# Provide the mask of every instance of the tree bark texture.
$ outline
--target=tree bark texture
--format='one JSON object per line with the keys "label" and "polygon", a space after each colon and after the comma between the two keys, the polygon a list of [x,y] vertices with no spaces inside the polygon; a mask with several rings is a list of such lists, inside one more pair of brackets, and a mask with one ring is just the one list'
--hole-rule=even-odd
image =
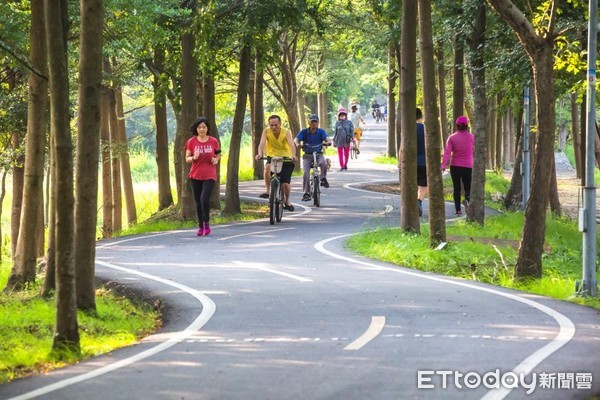
{"label": "tree bark texture", "polygon": [[573,92],[570,97],[571,97],[571,126],[573,145],[574,151],[575,163],[576,177],[580,179],[582,175],[581,152],[581,136],[579,128],[579,107],[577,103],[577,93]]}
{"label": "tree bark texture", "polygon": [[[250,95],[252,96],[254,106],[252,109],[252,147],[253,151],[252,154],[254,173],[254,178],[261,181],[264,177],[264,166],[262,160],[255,160],[255,157],[258,153],[258,148],[262,132],[264,128],[264,123],[265,117],[264,113],[263,82],[264,75],[260,58],[260,53],[257,53],[254,64],[254,85]],[[316,98],[320,99],[320,93],[318,93]]]}
{"label": "tree bark texture", "polygon": [[178,128],[176,146],[176,151],[181,161],[180,165],[181,169],[177,172],[181,178],[181,191],[179,197],[180,210],[182,220],[193,220],[195,217],[195,211],[194,202],[188,178],[190,167],[188,163],[182,162],[185,158],[185,144],[190,135],[189,128],[196,119],[196,76],[197,72],[196,63],[193,53],[195,44],[193,33],[184,33],[181,35],[182,53],[181,100],[181,116],[178,124]]}
{"label": "tree bark texture", "polygon": [[464,46],[462,37],[457,34],[454,38],[454,57],[453,76],[454,80],[453,91],[453,109],[452,124],[459,116],[464,115],[464,80]]}
{"label": "tree bark texture", "polygon": [[417,152],[416,129],[416,34],[417,4],[412,1],[404,1],[402,7],[401,66],[400,70],[401,90],[400,94],[401,110],[401,129],[402,133],[400,158],[401,162],[401,228],[405,231],[420,233],[420,225],[418,213],[417,181]]}
{"label": "tree bark texture", "polygon": [[116,104],[117,130],[118,138],[120,175],[121,175],[122,190],[124,197],[127,215],[127,219],[128,225],[136,224],[137,219],[137,214],[131,170],[127,139],[126,134],[126,128],[123,104],[123,95],[120,82],[116,81],[114,84],[114,89]]}
{"label": "tree bark texture", "polygon": [[387,153],[389,157],[397,157],[396,128],[396,102],[395,91],[398,78],[396,66],[395,48],[392,42],[388,45],[388,78],[387,99],[388,117],[386,122],[388,134],[387,143]]}
{"label": "tree bark texture", "polygon": [[239,75],[236,106],[234,115],[230,145],[228,159],[225,203],[223,214],[229,215],[241,213],[241,207],[239,193],[239,162],[240,150],[248,92],[250,74],[251,52],[250,45],[246,44],[242,49],[240,55],[240,71]]}
{"label": "tree bark texture", "polygon": [[473,122],[474,148],[470,205],[466,208],[467,214],[467,221],[483,225],[485,218],[485,184],[486,178],[485,174],[487,159],[487,148],[488,140],[487,136],[488,116],[484,55],[485,47],[486,15],[486,9],[482,0],[475,11],[472,33],[468,41],[471,52],[469,62],[470,80],[473,92],[474,102],[474,113],[476,117]]}
{"label": "tree bark texture", "polygon": [[442,137],[442,148],[448,140],[450,130],[448,127],[450,126],[447,115],[446,92],[446,85],[445,81],[446,73],[444,63],[444,56],[443,45],[440,43],[439,47],[435,51],[436,57],[439,92],[439,110],[440,130]]}
{"label": "tree bark texture", "polygon": [[110,151],[111,155],[110,159],[111,181],[113,208],[112,222],[113,221],[112,231],[115,232],[122,230],[122,216],[123,212],[122,191],[120,165],[120,154],[123,150],[120,146],[116,108],[116,96],[114,88],[108,88],[109,109],[108,113],[109,119],[110,145]]}
{"label": "tree bark texture", "polygon": [[523,159],[522,148],[522,133],[523,123],[522,125],[523,117],[523,109],[522,105],[518,112],[517,121],[519,122],[516,126],[515,142],[516,140],[515,160],[513,166],[513,171],[510,184],[509,189],[504,200],[504,207],[508,210],[517,210],[519,207],[522,200],[522,191],[523,177],[521,172]]}
{"label": "tree bark texture", "polygon": [[111,162],[110,139],[109,114],[110,105],[108,95],[108,89],[104,87],[100,94],[101,108],[100,133],[101,155],[102,187],[102,234],[103,238],[113,237],[113,209],[114,208],[112,191],[112,179]]}
{"label": "tree bark texture", "polygon": [[[27,135],[23,175],[23,185],[18,234],[16,241],[16,250],[13,254],[14,264],[4,291],[21,290],[26,284],[35,282],[38,250],[38,234],[41,222],[39,216],[43,206],[43,186],[46,139],[46,117],[48,98],[48,85],[45,77],[40,77],[37,73],[30,72],[28,83],[29,87],[27,121]],[[44,25],[44,5],[43,0],[31,0],[30,56],[30,60],[35,70],[47,74],[47,58]],[[14,192],[16,196],[22,192]]]}
{"label": "tree bark texture", "polygon": [[77,307],[83,310],[96,312],[95,293],[95,260],[98,188],[98,173],[100,138],[100,132],[102,77],[102,55],[103,44],[102,40],[104,9],[104,0],[81,0],[81,16],[79,78],[79,87],[77,136],[75,221],[77,221],[77,229],[75,233],[75,251],[76,273]]}
{"label": "tree bark texture", "polygon": [[[158,188],[158,211],[162,210],[171,206],[174,202],[171,190],[169,167],[169,144],[167,119],[166,96],[161,87],[161,79],[160,75],[154,75],[153,81],[156,135],[156,155]],[[159,70],[164,69],[165,55],[164,47],[157,47],[154,52],[154,63]]]}
{"label": "tree bark texture", "polygon": [[66,34],[68,25],[66,22],[67,0],[45,0],[45,21],[49,68],[51,131],[54,140],[56,159],[56,180],[54,186],[56,201],[61,206],[56,208],[56,220],[55,231],[51,233],[56,237],[56,329],[52,349],[59,352],[65,349],[78,353],[80,349],[77,316],[74,255],[74,207],[73,184],[73,148],[70,130],[69,81],[67,62]]}
{"label": "tree bark texture", "polygon": [[431,4],[429,0],[419,0],[419,25],[421,64],[423,87],[423,95],[425,122],[425,133],[427,176],[427,180],[429,191],[429,220],[430,224],[429,243],[432,248],[446,241],[445,206],[443,188],[443,181],[440,167],[441,141],[442,136],[440,131],[439,114],[437,106],[437,96],[435,82],[435,69],[434,54],[431,24]]}

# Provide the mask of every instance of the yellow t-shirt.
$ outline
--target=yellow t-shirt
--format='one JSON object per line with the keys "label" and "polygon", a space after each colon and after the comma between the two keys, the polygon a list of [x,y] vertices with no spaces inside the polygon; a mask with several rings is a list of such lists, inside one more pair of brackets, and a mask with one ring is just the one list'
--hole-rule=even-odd
{"label": "yellow t-shirt", "polygon": [[281,128],[280,132],[278,137],[275,136],[271,128],[266,128],[266,152],[267,156],[274,157],[292,157],[292,151],[287,140],[287,129]]}

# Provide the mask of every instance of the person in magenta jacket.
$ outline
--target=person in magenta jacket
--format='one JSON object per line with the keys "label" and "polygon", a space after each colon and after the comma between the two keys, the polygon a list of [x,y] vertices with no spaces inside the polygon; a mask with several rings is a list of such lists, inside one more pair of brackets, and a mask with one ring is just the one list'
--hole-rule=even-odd
{"label": "person in magenta jacket", "polygon": [[465,208],[468,204],[470,199],[470,191],[473,163],[474,141],[474,135],[468,131],[468,119],[464,116],[459,116],[456,121],[457,130],[448,138],[445,148],[441,167],[444,172],[449,161],[450,163],[450,173],[453,184],[453,195],[456,211],[456,215],[462,215],[461,206],[461,180],[465,191]]}

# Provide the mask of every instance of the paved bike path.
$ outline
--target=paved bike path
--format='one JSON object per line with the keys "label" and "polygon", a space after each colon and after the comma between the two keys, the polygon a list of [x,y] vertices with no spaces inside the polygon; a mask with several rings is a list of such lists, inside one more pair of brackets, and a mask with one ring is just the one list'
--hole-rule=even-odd
{"label": "paved bike path", "polygon": [[[435,389],[418,388],[418,371],[495,372],[528,371],[554,373],[592,374],[592,389],[535,389],[530,398],[543,399],[567,398],[584,399],[599,391],[600,368],[595,355],[600,354],[600,316],[596,310],[482,284],[415,271],[355,256],[344,249],[345,235],[383,225],[397,226],[399,219],[399,196],[356,190],[360,182],[395,179],[396,168],[377,166],[365,161],[379,151],[385,138],[373,130],[366,135],[359,161],[351,161],[348,172],[337,172],[335,161],[329,179],[332,187],[324,190],[320,209],[301,202],[301,182],[294,177],[292,201],[297,205],[295,213],[285,212],[282,223],[271,226],[267,220],[216,226],[209,237],[196,238],[192,229],[101,241],[98,246],[98,276],[128,285],[162,299],[168,307],[164,329],[137,345],[72,366],[0,386],[0,399],[31,393],[42,399],[123,399],[140,398],[163,399],[431,399],[524,398],[526,389],[519,387],[511,391],[491,392],[483,386],[458,389],[452,380],[442,389],[439,375],[431,376]],[[241,183],[241,194],[256,198],[262,191],[261,182]]]}

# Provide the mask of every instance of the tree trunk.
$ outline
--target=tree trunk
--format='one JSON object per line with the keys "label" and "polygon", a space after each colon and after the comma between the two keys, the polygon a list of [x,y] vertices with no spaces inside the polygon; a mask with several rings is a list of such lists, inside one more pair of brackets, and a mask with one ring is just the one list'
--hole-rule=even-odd
{"label": "tree trunk", "polygon": [[116,108],[116,97],[114,88],[108,88],[109,112],[110,149],[111,155],[110,159],[111,179],[112,196],[113,206],[113,213],[112,218],[113,222],[112,231],[117,232],[122,230],[122,215],[123,211],[120,166],[119,160],[122,150],[119,144],[119,138]]}
{"label": "tree trunk", "polygon": [[497,130],[497,102],[495,97],[490,99],[490,106],[488,123],[487,125],[489,129],[488,132],[489,136],[488,143],[488,155],[489,159],[488,164],[489,169],[496,170],[496,146],[497,142],[496,137],[498,133]]}
{"label": "tree trunk", "polygon": [[229,215],[241,213],[241,208],[238,183],[239,183],[239,162],[240,150],[248,92],[250,73],[251,54],[250,47],[247,43],[241,50],[240,59],[240,64],[236,106],[234,115],[228,159],[225,204],[222,214]]}
{"label": "tree trunk", "polygon": [[317,89],[317,104],[318,114],[320,121],[320,125],[324,130],[329,130],[330,126],[329,124],[328,105],[327,91],[325,85],[327,83],[323,82],[324,60],[324,56],[321,51],[318,56],[317,69],[317,73],[316,73],[319,83]]}
{"label": "tree trunk", "polygon": [[[24,182],[24,169],[22,166],[25,162],[23,155],[17,155],[12,167],[12,193],[11,216],[11,255],[14,260],[16,253],[16,249],[18,241],[20,223],[20,219],[23,200]],[[13,133],[13,149],[17,150],[21,145],[21,139],[18,133]]]}
{"label": "tree trunk", "polygon": [[387,124],[388,137],[387,140],[387,153],[389,157],[397,157],[397,148],[395,127],[396,107],[395,90],[397,83],[397,73],[395,61],[395,49],[391,41],[388,46],[388,77],[387,100],[388,115]]}
{"label": "tree trunk", "polygon": [[445,211],[442,174],[440,169],[441,139],[440,125],[438,118],[437,97],[435,83],[435,72],[433,42],[431,27],[431,2],[427,0],[419,0],[419,23],[421,66],[423,85],[423,97],[425,117],[425,133],[427,175],[429,194],[429,220],[430,224],[429,243],[432,248],[442,242],[446,241]]}
{"label": "tree trunk", "polygon": [[[261,66],[260,65],[260,53],[257,53],[254,65],[255,66],[253,83],[254,85],[251,95],[251,103],[253,106],[251,109],[252,115],[251,119],[252,123],[252,154],[254,174],[254,179],[261,180],[264,178],[264,165],[262,160],[255,160],[255,157],[258,153],[258,148],[262,132],[264,128],[264,121],[265,117],[264,112],[263,85],[263,78],[264,74]],[[316,98],[320,99],[320,93],[318,93]]]}
{"label": "tree trunk", "polygon": [[120,83],[115,82],[114,89],[116,104],[117,128],[119,150],[119,161],[121,180],[127,215],[127,220],[129,227],[137,222],[137,215],[130,163],[127,139],[126,134],[126,127],[124,114],[122,89]]}
{"label": "tree trunk", "polygon": [[[15,242],[16,246],[13,255],[14,263],[5,290],[9,292],[24,288],[26,284],[35,282],[38,249],[37,244],[38,232],[40,225],[39,213],[43,208],[43,188],[46,136],[46,117],[48,93],[48,86],[45,78],[31,72],[29,76],[29,88],[27,122],[27,136],[25,153],[24,176],[22,191],[13,193],[16,198],[22,193],[22,199],[18,235]],[[43,0],[31,0],[30,56],[30,60],[35,70],[47,74],[47,59],[44,29],[44,5]]]}
{"label": "tree trunk", "polygon": [[500,96],[497,96],[496,103],[496,116],[495,120],[496,128],[495,159],[495,163],[496,171],[502,171],[503,149],[503,139],[504,133],[502,129],[502,122],[503,116],[500,111],[499,107],[501,102]]}
{"label": "tree trunk", "polygon": [[522,125],[523,117],[523,108],[521,105],[517,118],[519,122],[516,126],[516,142],[515,161],[513,165],[513,171],[509,188],[504,201],[504,207],[508,210],[518,210],[522,199],[522,190],[523,178],[521,170],[523,158],[522,149],[522,131],[523,123]]}
{"label": "tree trunk", "polygon": [[473,30],[469,39],[469,46],[471,50],[470,63],[470,81],[473,91],[474,113],[477,117],[474,121],[473,131],[474,135],[474,149],[470,205],[466,208],[467,214],[467,221],[483,225],[485,218],[485,183],[486,179],[485,172],[486,167],[487,145],[488,141],[487,137],[488,115],[484,55],[485,49],[486,9],[482,0],[474,14]]}
{"label": "tree trunk", "polygon": [[50,189],[48,192],[48,246],[45,259],[46,270],[44,277],[44,282],[41,294],[44,298],[48,298],[52,295],[56,288],[56,242],[54,233],[56,230],[56,198],[54,188],[56,180],[56,147],[54,144],[54,138],[50,134],[49,141],[49,161],[48,182],[52,185],[48,185]]}
{"label": "tree trunk", "polygon": [[454,77],[453,96],[453,110],[452,123],[456,120],[458,116],[464,115],[464,74],[464,46],[462,38],[457,34],[454,38],[454,60],[453,73]]}
{"label": "tree trunk", "polygon": [[542,257],[546,226],[545,221],[547,202],[552,170],[550,166],[554,155],[555,108],[554,101],[552,41],[543,47],[538,49],[538,53],[532,55],[534,67],[534,76],[536,92],[538,129],[536,151],[536,160],[533,170],[531,189],[531,195],[527,204],[521,244],[515,270],[515,276],[519,278],[528,277],[540,278],[542,273]]}
{"label": "tree trunk", "polygon": [[[0,220],[1,220],[3,208],[2,206],[6,193],[6,178],[8,174],[8,169],[7,171],[6,169],[2,171],[2,176],[0,182]],[[0,239],[4,240],[3,239],[3,231],[1,223],[0,225]],[[0,252],[0,262],[2,262],[3,261],[2,252],[1,250]]]}
{"label": "tree trunk", "polygon": [[100,93],[101,99],[100,135],[101,145],[101,159],[102,181],[102,192],[103,196],[102,205],[102,238],[112,237],[113,233],[113,210],[114,206],[113,202],[111,161],[110,142],[109,111],[110,105],[108,95],[108,89],[104,88]]}
{"label": "tree trunk", "polygon": [[437,67],[439,91],[439,111],[440,129],[442,142],[441,146],[443,147],[448,138],[450,130],[448,129],[449,123],[448,123],[446,99],[446,88],[445,79],[446,73],[444,63],[444,54],[443,45],[441,42],[435,52],[437,60]]}
{"label": "tree trunk", "polygon": [[571,95],[571,126],[573,142],[576,176],[577,178],[581,179],[582,174],[581,153],[581,136],[579,128],[579,108],[577,102],[577,93],[573,92]]}
{"label": "tree trunk", "polygon": [[95,256],[98,190],[98,171],[100,136],[100,121],[101,115],[100,94],[102,90],[102,42],[104,7],[103,0],[82,0],[81,15],[79,78],[78,123],[76,170],[76,184],[75,219],[77,223],[77,230],[75,234],[75,250],[77,307],[82,310],[96,312],[95,293]]}
{"label": "tree trunk", "polygon": [[402,171],[401,178],[401,228],[405,231],[420,233],[420,228],[418,212],[417,181],[417,157],[416,124],[416,32],[417,3],[410,1],[404,1],[402,5],[402,23],[401,54],[402,60],[400,72],[401,88],[400,96],[401,108],[401,128],[402,134],[400,159]]}
{"label": "tree trunk", "polygon": [[561,216],[562,214],[561,206],[558,191],[555,160],[553,156],[552,160],[552,164],[551,181],[549,191],[549,204],[551,212],[556,216]]}
{"label": "tree trunk", "polygon": [[185,144],[190,134],[188,127],[193,123],[196,118],[196,73],[197,75],[196,63],[193,52],[195,44],[194,35],[190,32],[181,34],[182,56],[181,97],[182,101],[181,114],[178,123],[178,128],[176,146],[176,150],[179,156],[181,170],[176,172],[181,175],[181,192],[179,198],[181,216],[182,220],[191,220],[195,218],[195,210],[193,198],[188,180],[190,165],[184,162],[185,154]]}
{"label": "tree trunk", "polygon": [[[159,203],[158,208],[159,211],[169,207],[174,203],[170,185],[169,156],[168,150],[169,144],[167,120],[166,95],[161,89],[161,83],[160,76],[154,74],[154,79],[153,83],[154,91],[155,120],[156,128],[156,154],[158,187],[158,199]],[[154,52],[154,63],[159,70],[164,69],[165,55],[164,48],[158,46]]]}
{"label": "tree trunk", "polygon": [[[213,137],[221,144],[219,130],[216,122],[215,99],[215,86],[214,77],[211,75],[203,74],[202,82],[203,90],[203,103],[202,101],[203,110],[202,114],[208,119],[211,127],[209,134]],[[210,200],[210,209],[215,210],[221,210],[220,195],[220,185],[221,169],[220,162],[217,166],[217,180],[215,185],[214,185]]]}
{"label": "tree trunk", "polygon": [[76,300],[74,253],[74,208],[73,185],[73,161],[72,142],[70,129],[69,85],[66,38],[68,24],[67,22],[67,0],[45,0],[45,21],[48,55],[51,114],[51,130],[56,151],[56,178],[54,189],[57,203],[61,206],[56,208],[56,229],[54,233],[56,245],[56,329],[52,349],[60,356],[66,356],[62,351],[66,349],[75,353],[80,352]]}

